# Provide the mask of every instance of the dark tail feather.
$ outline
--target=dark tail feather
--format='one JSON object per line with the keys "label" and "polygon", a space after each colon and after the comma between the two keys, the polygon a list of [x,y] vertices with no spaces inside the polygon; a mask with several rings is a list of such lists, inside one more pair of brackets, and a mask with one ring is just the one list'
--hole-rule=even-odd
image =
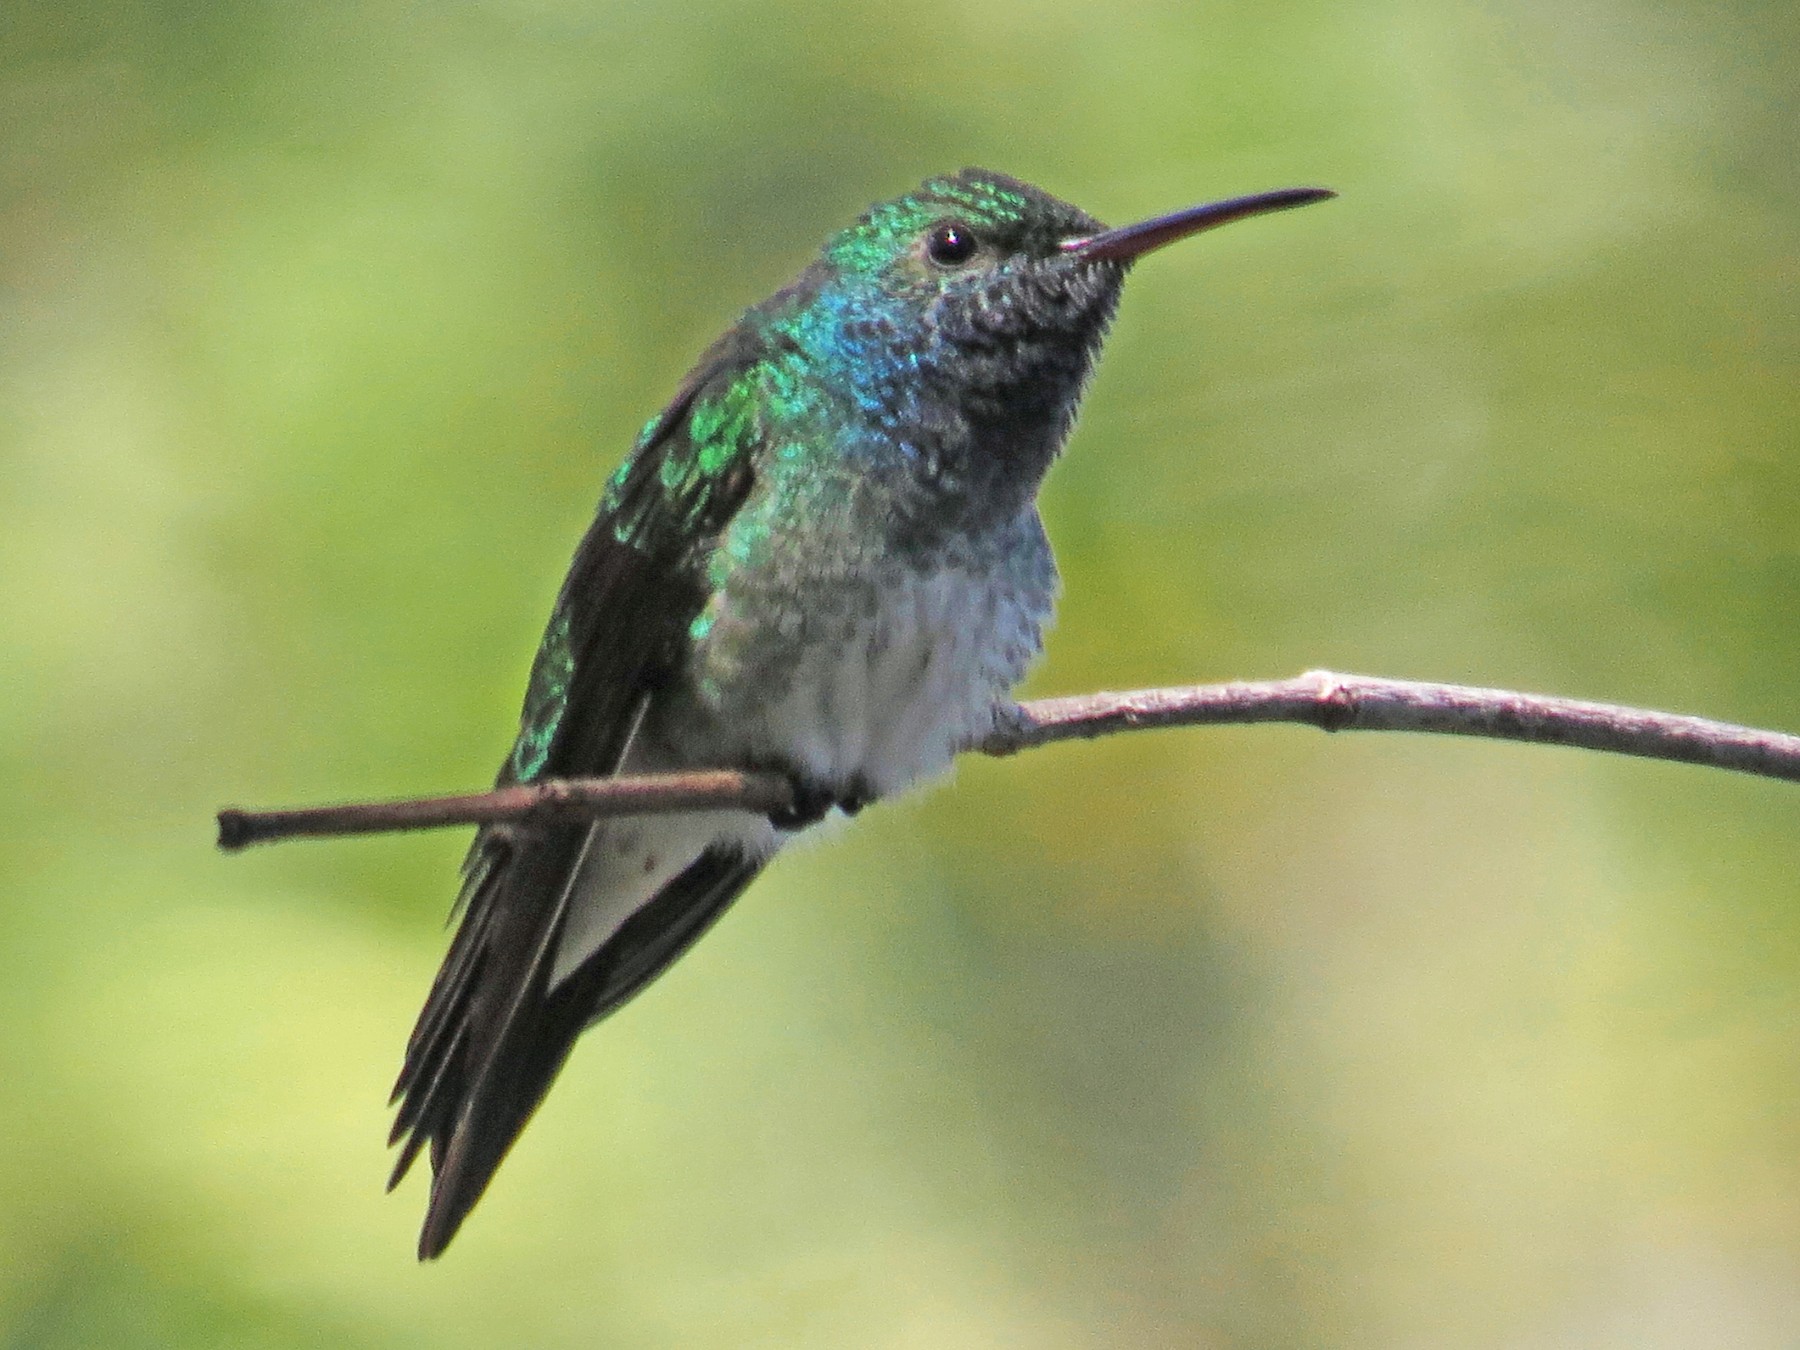
{"label": "dark tail feather", "polygon": [[406,1140],[389,1181],[390,1190],[399,1183],[427,1143],[436,1155],[446,1148],[465,1109],[475,1074],[503,1039],[521,997],[542,980],[542,948],[553,949],[566,899],[563,893],[579,859],[586,829],[570,828],[523,836],[495,830],[479,834],[465,866],[465,885],[457,903],[462,915],[458,930],[411,1035],[393,1096],[400,1103],[389,1145]]}
{"label": "dark tail feather", "polygon": [[727,849],[709,849],[628,919],[610,939],[554,989],[548,982],[569,902],[568,890],[583,854],[587,831],[577,828],[477,846],[462,924],[413,1035],[397,1091],[402,1101],[392,1141],[406,1137],[389,1186],[396,1184],[428,1142],[435,1176],[419,1246],[420,1259],[432,1259],[444,1250],[542,1100],[582,1030],[641,990],[707,929],[759,871],[761,863]]}

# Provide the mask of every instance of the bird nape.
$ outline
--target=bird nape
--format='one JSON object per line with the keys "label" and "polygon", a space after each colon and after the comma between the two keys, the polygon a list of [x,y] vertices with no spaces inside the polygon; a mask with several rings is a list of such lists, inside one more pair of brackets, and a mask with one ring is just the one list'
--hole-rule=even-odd
{"label": "bird nape", "polygon": [[730,809],[570,824],[483,826],[465,859],[456,933],[409,1041],[394,1095],[395,1186],[427,1145],[433,1174],[420,1258],[441,1254],[544,1096],[581,1032],[638,993],[708,929],[789,837],[835,809],[851,812],[935,773],[988,732],[1041,646],[1057,574],[1034,498],[1066,438],[1131,263],[1146,252],[1219,224],[1326,199],[1325,189],[1290,189],[1195,207],[1115,230],[1025,182],[970,168],[875,206],[834,238],[791,284],[749,310],[704,353],[610,480],[559,594],[528,681],[517,737],[499,782],[720,767],[779,772],[793,781],[796,806],[773,818]]}

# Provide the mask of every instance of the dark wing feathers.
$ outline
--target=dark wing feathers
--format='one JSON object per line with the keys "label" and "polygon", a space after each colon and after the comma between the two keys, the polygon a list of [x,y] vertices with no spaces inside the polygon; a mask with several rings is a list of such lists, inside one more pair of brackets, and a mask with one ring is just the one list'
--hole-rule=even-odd
{"label": "dark wing feathers", "polygon": [[[419,1255],[433,1258],[448,1243],[545,1093],[583,1027],[635,994],[703,932],[750,880],[759,866],[732,853],[709,850],[631,918],[587,961],[553,990],[548,983],[582,852],[604,833],[579,824],[530,829],[501,825],[481,829],[465,863],[458,929],[414,1029],[393,1095],[399,1106],[390,1142],[402,1145],[389,1186],[396,1185],[428,1144],[435,1175]],[[500,782],[615,772],[646,702],[672,672],[682,636],[705,601],[699,558],[750,491],[760,427],[754,417],[725,419],[737,443],[711,447],[711,471],[701,474],[689,419],[698,402],[747,394],[738,383],[748,363],[742,342],[726,342],[701,363],[610,483],[599,514],[579,547],[533,670],[517,743],[500,774]]]}

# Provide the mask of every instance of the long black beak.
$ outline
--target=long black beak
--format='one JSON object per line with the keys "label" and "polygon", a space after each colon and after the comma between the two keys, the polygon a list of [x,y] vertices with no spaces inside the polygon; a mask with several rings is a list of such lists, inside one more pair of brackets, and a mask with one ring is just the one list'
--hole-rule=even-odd
{"label": "long black beak", "polygon": [[1060,246],[1064,253],[1083,260],[1129,262],[1146,253],[1196,233],[1245,218],[1319,202],[1336,196],[1333,191],[1321,188],[1290,188],[1194,206],[1085,238],[1066,240]]}

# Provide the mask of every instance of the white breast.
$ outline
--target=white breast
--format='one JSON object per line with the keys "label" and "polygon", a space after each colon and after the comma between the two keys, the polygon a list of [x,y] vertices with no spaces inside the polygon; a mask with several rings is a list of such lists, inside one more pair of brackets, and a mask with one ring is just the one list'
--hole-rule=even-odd
{"label": "white breast", "polygon": [[845,637],[808,649],[795,667],[785,692],[767,706],[755,735],[765,749],[822,783],[861,787],[873,795],[887,795],[946,768],[956,752],[991,729],[994,713],[1037,652],[1048,596],[1025,598],[993,578],[947,567],[930,573],[893,575],[874,591],[873,603]]}

